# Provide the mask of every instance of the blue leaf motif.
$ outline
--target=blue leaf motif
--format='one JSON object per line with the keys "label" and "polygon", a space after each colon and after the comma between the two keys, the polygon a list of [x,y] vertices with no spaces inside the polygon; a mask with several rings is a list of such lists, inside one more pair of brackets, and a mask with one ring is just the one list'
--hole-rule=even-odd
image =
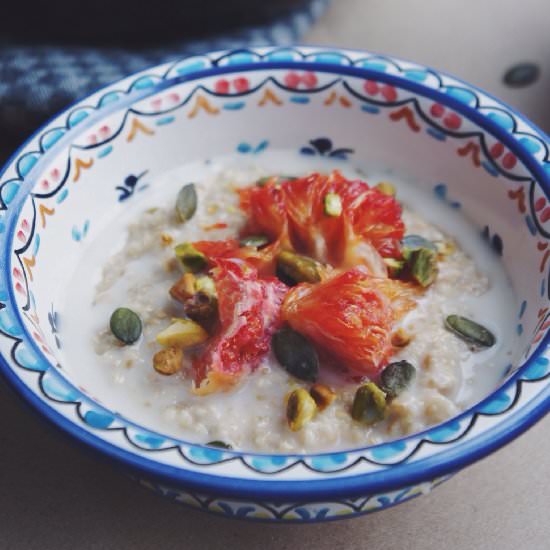
{"label": "blue leaf motif", "polygon": [[252,506],[243,506],[238,508],[235,515],[238,517],[245,517],[250,513],[254,511],[256,509]]}
{"label": "blue leaf motif", "polygon": [[304,146],[300,149],[300,153],[306,155],[318,155],[337,159],[346,160],[350,154],[354,153],[353,149],[345,147],[337,148],[333,148],[333,143],[331,139],[326,137],[319,137],[321,138],[311,139],[308,146]]}
{"label": "blue leaf motif", "polygon": [[224,502],[218,501],[217,504],[225,513],[225,514],[229,516],[233,516],[234,514],[233,510],[230,505]]}
{"label": "blue leaf motif", "polygon": [[311,515],[309,511],[305,508],[301,507],[299,508],[297,508],[294,510],[296,514],[298,514],[302,519],[306,520],[310,519]]}

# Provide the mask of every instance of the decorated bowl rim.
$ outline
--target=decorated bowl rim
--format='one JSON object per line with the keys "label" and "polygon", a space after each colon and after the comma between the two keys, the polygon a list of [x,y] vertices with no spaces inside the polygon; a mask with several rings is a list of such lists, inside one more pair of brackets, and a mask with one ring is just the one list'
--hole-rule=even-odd
{"label": "decorated bowl rim", "polygon": [[[95,450],[146,474],[206,490],[240,496],[251,495],[265,495],[269,497],[301,497],[305,488],[310,496],[363,494],[367,491],[385,490],[437,477],[455,471],[495,450],[521,433],[547,413],[550,407],[550,383],[513,415],[498,423],[498,434],[483,434],[458,446],[447,449],[413,463],[397,463],[383,470],[383,475],[373,472],[329,479],[281,480],[265,478],[249,479],[193,471],[160,463],[129,452],[97,435],[90,433],[56,411],[37,393],[27,387],[2,355],[0,359],[1,370],[12,387],[36,410],[68,434]],[[215,66],[163,81],[143,94],[132,95],[130,85],[125,101],[107,109],[98,106],[85,125],[77,127],[76,135],[118,109],[123,109],[148,96],[182,82],[200,80],[210,76],[241,71],[295,68],[370,78],[392,83],[425,97],[435,99],[466,116],[480,127],[497,136],[522,160],[546,194],[550,197],[550,179],[528,150],[505,130],[477,110],[442,92],[410,80],[403,75],[389,75],[377,70],[320,62],[294,61],[267,61],[262,58],[268,54],[282,50],[290,50],[300,53],[304,59],[309,52],[337,54],[355,53],[369,55],[367,51],[325,47],[298,46],[270,48],[248,48],[190,56],[176,62],[159,65],[136,73],[100,89],[55,115],[28,138],[7,161],[0,173],[0,179],[27,151],[33,141],[53,128],[56,120],[68,115],[98,93],[112,91],[122,83],[135,82],[151,71],[166,68],[165,78],[176,64],[190,59],[210,56],[218,62],[225,57],[250,51],[263,59],[253,63],[232,64],[226,67]],[[531,356],[505,383],[480,402],[445,422],[391,442],[395,443],[420,437],[417,449],[424,443],[424,435],[449,423],[472,416],[472,422],[484,406],[498,393],[516,384],[519,392],[522,384],[532,380],[523,376],[541,356],[550,342],[550,334],[546,333]],[[548,136],[512,108],[478,88],[448,74],[415,64],[436,75],[447,76],[486,96],[528,126],[546,149],[546,162],[548,158]],[[377,445],[334,452],[279,455],[295,458],[297,462],[305,458],[368,450],[387,445],[383,443]],[[270,456],[265,453],[224,451],[224,455],[232,458]],[[53,153],[72,141],[73,135],[69,128],[67,137],[46,153]],[[397,63],[396,59],[380,54],[372,55]],[[204,447],[174,438],[169,438],[191,446]],[[129,425],[140,426],[125,419]],[[6,244],[12,243],[8,237]],[[547,373],[543,378],[550,379]],[[330,472],[324,476],[330,478]]]}

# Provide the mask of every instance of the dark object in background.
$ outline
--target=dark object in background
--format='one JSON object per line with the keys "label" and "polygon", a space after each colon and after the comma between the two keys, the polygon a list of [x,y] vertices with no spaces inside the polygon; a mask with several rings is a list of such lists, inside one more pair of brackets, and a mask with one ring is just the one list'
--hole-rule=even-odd
{"label": "dark object in background", "polygon": [[300,41],[301,36],[326,7],[330,0],[172,0],[84,0],[80,3],[73,0],[54,0],[50,4],[40,0],[25,0],[21,2],[3,2],[0,14],[0,151],[0,164],[33,131],[49,117],[79,99],[103,86],[150,66],[209,51],[250,46],[283,46]]}
{"label": "dark object in background", "polygon": [[523,63],[519,63],[508,69],[504,75],[503,80],[505,84],[511,87],[524,87],[533,84],[538,79],[540,72],[538,65],[530,62],[525,62]]}
{"label": "dark object in background", "polygon": [[125,47],[149,47],[176,40],[189,40],[227,32],[239,28],[263,25],[309,4],[310,0],[155,0],[143,1],[91,0],[81,4],[72,0],[56,0],[52,3],[40,0],[20,2],[5,1],[2,6],[0,21],[0,35],[5,43],[40,43],[102,47],[116,46]]}

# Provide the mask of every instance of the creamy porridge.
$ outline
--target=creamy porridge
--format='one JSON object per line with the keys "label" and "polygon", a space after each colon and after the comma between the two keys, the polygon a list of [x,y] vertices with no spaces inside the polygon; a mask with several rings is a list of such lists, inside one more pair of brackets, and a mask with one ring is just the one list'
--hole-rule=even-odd
{"label": "creamy porridge", "polygon": [[[275,313],[268,310],[274,299],[263,301],[255,315],[262,315],[268,343],[266,354],[256,350],[257,363],[233,384],[203,392],[191,356],[200,355],[220,328],[203,324],[205,338],[177,356],[179,369],[169,377],[152,368],[162,347],[156,339],[175,319],[185,317],[182,302],[172,298],[167,291],[183,276],[173,248],[178,244],[234,239],[251,221],[240,207],[238,191],[275,172],[270,166],[239,166],[234,162],[211,163],[201,168],[199,177],[190,170],[164,176],[153,186],[164,191],[148,194],[147,201],[134,206],[119,220],[121,242],[117,243],[108,230],[92,246],[87,267],[82,265],[76,279],[90,271],[98,276],[88,293],[71,292],[67,300],[93,308],[92,319],[66,326],[67,358],[89,349],[96,358],[92,368],[101,383],[90,381],[90,392],[101,391],[101,400],[122,413],[154,429],[202,444],[218,440],[238,449],[272,452],[306,452],[340,449],[372,444],[418,431],[448,419],[495,388],[512,358],[514,339],[512,327],[503,326],[514,306],[512,292],[498,262],[459,214],[437,211],[446,208],[388,176],[360,175],[372,186],[384,180],[394,183],[403,206],[404,234],[422,236],[436,252],[438,274],[424,286],[411,279],[411,264],[403,284],[405,299],[411,302],[391,323],[391,346],[366,355],[351,369],[343,358],[355,354],[344,346],[333,355],[321,344],[334,336],[320,333],[314,309],[298,306],[294,318],[290,312],[282,319],[319,351],[319,369],[312,392],[313,379],[301,380],[283,368],[270,344],[272,332],[281,331],[281,323],[268,326]],[[110,315],[119,307],[129,308],[141,320],[142,330],[136,342],[125,346],[109,327]],[[446,326],[445,320],[454,315],[477,321],[497,342],[484,348],[466,341]],[[196,181],[197,207],[191,219],[182,224],[174,206],[179,189],[189,181]],[[395,396],[379,378],[387,363],[397,366],[398,383],[404,375],[407,383]],[[340,267],[321,276],[320,286],[354,269],[342,258]],[[289,417],[289,394],[306,420],[294,425]],[[339,287],[328,287],[319,311],[331,307]],[[361,416],[358,388],[368,386],[371,379],[377,387],[364,389],[363,399],[370,409]],[[314,241],[316,259],[326,262],[331,253]],[[324,200],[327,216],[339,216],[342,205],[337,195],[335,210]],[[384,263],[389,273],[402,268],[390,259]],[[369,258],[365,270],[372,275],[379,264]],[[354,274],[363,287],[368,276],[361,272]],[[294,167],[296,176],[308,175],[309,169]],[[402,370],[404,364],[414,369],[414,378]],[[105,263],[106,252],[118,248]],[[380,186],[381,192],[390,193],[392,187]],[[101,270],[90,267],[102,260]],[[204,361],[212,361],[218,347]],[[290,290],[283,288],[280,303]],[[383,403],[376,401],[381,387]],[[249,281],[244,284],[249,290],[255,283]],[[388,247],[386,239],[378,248]],[[303,412],[311,405],[317,410]]]}

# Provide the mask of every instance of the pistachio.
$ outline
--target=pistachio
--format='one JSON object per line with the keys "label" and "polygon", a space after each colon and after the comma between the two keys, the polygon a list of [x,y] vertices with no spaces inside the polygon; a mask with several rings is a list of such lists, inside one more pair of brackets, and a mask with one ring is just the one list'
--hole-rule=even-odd
{"label": "pistachio", "polygon": [[180,221],[183,222],[190,220],[196,212],[197,204],[197,195],[195,186],[193,183],[189,183],[181,188],[177,196],[176,203],[176,210]]}
{"label": "pistachio", "polygon": [[198,322],[205,321],[212,319],[216,316],[218,309],[218,305],[216,297],[201,291],[199,291],[184,302],[184,311],[187,316],[194,321]]}
{"label": "pistachio", "polygon": [[391,342],[393,346],[398,347],[406,347],[410,343],[413,338],[413,336],[405,331],[403,328],[400,328],[392,334],[391,338]]}
{"label": "pistachio", "polygon": [[381,387],[384,392],[391,398],[395,397],[405,390],[412,382],[416,376],[416,368],[406,360],[389,363],[383,370],[380,377]]}
{"label": "pistachio", "polygon": [[110,330],[117,339],[125,344],[133,344],[138,340],[142,332],[142,323],[140,317],[135,312],[130,309],[125,307],[115,309],[110,318]]}
{"label": "pistachio", "polygon": [[157,352],[153,357],[153,367],[159,374],[166,375],[171,375],[176,373],[181,368],[183,357],[183,352],[181,348],[175,347],[172,346]]}
{"label": "pistachio", "polygon": [[173,242],[173,238],[170,234],[162,232],[160,236],[162,246],[168,246],[172,244]]}
{"label": "pistachio", "polygon": [[286,416],[289,427],[293,431],[298,431],[315,416],[317,410],[317,406],[314,400],[308,392],[304,388],[299,388],[289,393],[286,397]]}
{"label": "pistachio", "polygon": [[183,348],[187,348],[202,343],[208,338],[208,334],[200,325],[193,321],[188,319],[174,319],[171,325],[159,333],[156,337],[157,342],[163,346],[173,346]]}
{"label": "pistachio", "polygon": [[282,175],[280,176],[269,176],[260,178],[256,182],[256,186],[261,187],[265,186],[268,182],[272,181],[276,185],[280,184],[285,181],[292,181],[298,178],[294,176]]}
{"label": "pistachio", "polygon": [[185,242],[177,245],[174,250],[177,258],[185,271],[195,273],[200,271],[207,266],[207,261],[206,256],[195,248],[191,243]]}
{"label": "pistachio", "polygon": [[228,450],[232,450],[233,449],[232,445],[229,444],[219,440],[214,440],[207,443],[206,444],[207,446],[219,448]]}
{"label": "pistachio", "polygon": [[326,194],[324,198],[324,213],[329,216],[335,217],[339,217],[342,213],[342,201],[340,195],[331,192]]}
{"label": "pistachio", "polygon": [[320,282],[321,278],[319,270],[319,264],[314,260],[306,256],[300,255],[290,251],[281,251],[277,257],[277,268],[284,276],[289,278],[296,283],[304,282],[315,283]]}
{"label": "pistachio", "polygon": [[433,242],[430,241],[419,235],[414,234],[410,234],[405,236],[402,240],[402,254],[404,259],[408,260],[412,253],[415,251],[423,249],[429,249],[435,251],[436,253],[437,249]]}
{"label": "pistachio", "polygon": [[394,278],[399,276],[403,271],[407,263],[403,260],[399,260],[392,258],[383,258],[384,263],[388,269],[389,276]]}
{"label": "pistachio", "polygon": [[314,400],[317,406],[319,411],[322,411],[328,407],[334,400],[336,396],[335,392],[330,388],[322,384],[313,384],[310,389],[310,394]]}
{"label": "pistachio", "polygon": [[270,176],[264,176],[266,177],[262,177],[257,180],[255,185],[258,187],[263,187],[274,177]]}
{"label": "pistachio", "polygon": [[195,276],[191,273],[186,273],[177,280],[172,286],[169,291],[170,296],[177,301],[182,302],[182,303],[193,295],[195,291]]}
{"label": "pistachio", "polygon": [[445,320],[445,327],[458,336],[466,342],[472,345],[473,349],[480,347],[492,347],[496,342],[496,338],[487,328],[467,318],[457,315],[449,315]]}
{"label": "pistachio", "polygon": [[206,275],[196,277],[195,284],[195,289],[197,292],[201,292],[210,296],[216,297],[216,289],[214,281],[212,278]]}
{"label": "pistachio", "polygon": [[288,373],[301,380],[313,382],[317,379],[319,370],[319,361],[317,353],[314,347],[309,340],[297,332],[289,328],[283,328],[272,335],[272,349],[278,361],[285,369]]}
{"label": "pistachio", "polygon": [[407,262],[409,267],[411,277],[419,284],[423,287],[427,287],[434,282],[438,272],[436,253],[432,249],[422,248],[412,252]]}
{"label": "pistachio", "polygon": [[241,247],[248,247],[246,246],[258,248],[265,246],[269,243],[269,239],[264,235],[250,235],[240,239],[239,243]]}
{"label": "pistachio", "polygon": [[453,241],[433,241],[437,249],[438,255],[441,257],[450,256],[456,251],[456,247]]}
{"label": "pistachio", "polygon": [[367,425],[371,425],[383,419],[385,414],[386,404],[386,398],[385,393],[372,382],[368,382],[358,388],[355,394],[352,406],[352,418],[357,421]]}
{"label": "pistachio", "polygon": [[395,186],[391,183],[386,181],[382,181],[375,185],[376,186],[374,187],[382,193],[389,196],[394,196],[396,195],[396,191]]}

